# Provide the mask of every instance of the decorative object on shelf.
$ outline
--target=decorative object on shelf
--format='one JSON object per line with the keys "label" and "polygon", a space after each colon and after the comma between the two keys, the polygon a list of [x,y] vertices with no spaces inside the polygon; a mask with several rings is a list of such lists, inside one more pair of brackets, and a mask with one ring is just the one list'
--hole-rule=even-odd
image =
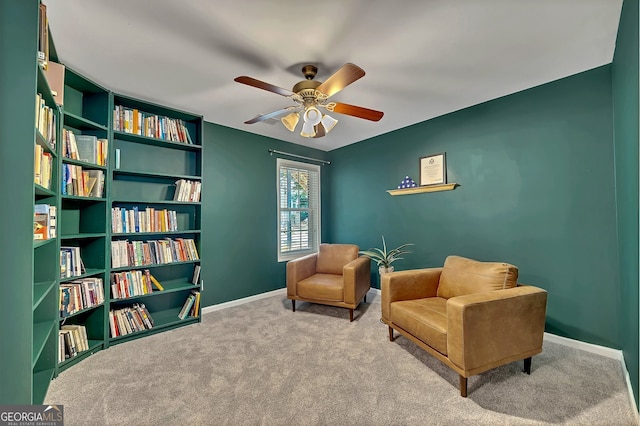
{"label": "decorative object on shelf", "polygon": [[339,122],[327,114],[322,113],[318,108],[323,108],[327,111],[348,115],[373,121],[378,121],[383,117],[383,112],[357,106],[335,102],[327,102],[328,98],[340,91],[366,74],[363,69],[351,63],[347,63],[323,82],[313,80],[319,69],[314,65],[310,64],[302,66],[302,72],[306,80],[301,81],[294,85],[291,91],[247,76],[238,76],[234,81],[281,95],[289,98],[297,104],[266,114],[258,115],[244,124],[251,124],[264,121],[273,118],[280,118],[282,123],[289,131],[294,132],[302,113],[304,123],[300,135],[309,138],[318,138],[324,136]]}
{"label": "decorative object on shelf", "polygon": [[408,176],[406,176],[397,187],[397,189],[403,189],[407,188],[416,187],[417,185],[413,179]]}
{"label": "decorative object on shelf", "polygon": [[380,275],[387,273],[393,272],[394,268],[391,264],[397,260],[403,259],[401,255],[412,253],[405,248],[414,245],[413,243],[409,243],[401,245],[395,249],[387,250],[385,238],[382,236],[383,248],[371,248],[368,250],[360,251],[360,254],[368,257],[378,265]]}
{"label": "decorative object on shelf", "polygon": [[418,194],[418,193],[433,192],[447,191],[455,189],[459,185],[456,183],[446,183],[448,184],[418,186],[401,189],[386,190],[388,193],[393,196],[399,195]]}
{"label": "decorative object on shelf", "polygon": [[428,156],[421,157],[419,161],[420,171],[420,186],[429,185],[445,184],[447,179],[446,172],[446,157],[445,153],[440,153]]}

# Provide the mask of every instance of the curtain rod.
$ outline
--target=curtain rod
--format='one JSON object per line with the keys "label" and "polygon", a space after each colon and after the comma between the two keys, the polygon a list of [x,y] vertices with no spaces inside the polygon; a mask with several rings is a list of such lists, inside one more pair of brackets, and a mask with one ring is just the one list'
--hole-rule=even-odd
{"label": "curtain rod", "polygon": [[332,163],[329,161],[308,157],[290,153],[280,151],[272,149],[269,149],[269,151],[270,155],[277,154],[279,154],[297,158],[318,162],[324,165],[329,165]]}

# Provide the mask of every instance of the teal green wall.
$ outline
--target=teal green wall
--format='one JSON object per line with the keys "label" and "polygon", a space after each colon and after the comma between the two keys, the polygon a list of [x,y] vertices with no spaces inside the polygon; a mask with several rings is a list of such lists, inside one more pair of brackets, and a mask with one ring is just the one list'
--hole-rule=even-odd
{"label": "teal green wall", "polygon": [[[203,307],[282,288],[286,285],[285,263],[277,261],[277,230],[276,155],[271,156],[267,150],[273,149],[314,158],[327,159],[329,153],[248,133],[210,123],[204,123],[204,161],[202,197],[203,203],[202,229],[204,234],[202,250],[203,265],[210,265],[202,270],[204,282]],[[322,166],[321,171],[321,185],[325,186],[325,181],[328,177],[328,167]],[[326,203],[322,198],[323,207],[328,210]]]}
{"label": "teal green wall", "polygon": [[[520,282],[540,286],[549,292],[546,330],[555,334],[610,347],[620,347],[617,307],[619,292],[617,265],[612,129],[611,67],[606,66],[421,123],[332,151],[332,182],[330,198],[329,239],[335,242],[353,242],[365,248],[380,245],[380,235],[384,234],[389,244],[415,243],[414,252],[395,265],[397,269],[440,266],[447,255],[455,254],[487,261],[498,260],[512,263],[520,267]],[[446,151],[448,181],[460,183],[460,187],[451,191],[391,197],[385,190],[394,188],[407,175],[418,180],[418,157]]]}
{"label": "teal green wall", "polygon": [[638,209],[639,203],[638,166],[639,152],[638,148],[639,140],[639,51],[639,9],[637,0],[624,0],[612,69],[614,120],[614,132],[618,229],[619,269],[621,285],[619,319],[621,326],[621,344],[626,366],[629,372],[637,404],[639,400],[639,326],[638,322],[639,314],[638,274],[639,268],[639,231],[638,227],[639,213]]}

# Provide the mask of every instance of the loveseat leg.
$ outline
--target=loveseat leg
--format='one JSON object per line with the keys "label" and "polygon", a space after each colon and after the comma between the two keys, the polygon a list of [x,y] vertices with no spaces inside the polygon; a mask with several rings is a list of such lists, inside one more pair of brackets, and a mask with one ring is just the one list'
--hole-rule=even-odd
{"label": "loveseat leg", "polygon": [[527,373],[529,376],[531,373],[531,367],[532,357],[529,357],[524,359],[524,368],[523,372]]}
{"label": "loveseat leg", "polygon": [[353,322],[353,311],[354,311],[353,309],[349,309],[349,316],[350,322]]}
{"label": "loveseat leg", "polygon": [[461,375],[459,377],[460,391],[460,395],[463,397],[467,397],[467,378]]}
{"label": "loveseat leg", "polygon": [[394,337],[393,329],[390,325],[388,328],[389,332],[389,339],[392,343],[395,340]]}
{"label": "loveseat leg", "polygon": [[365,293],[363,300],[365,304],[367,303],[366,300],[366,295]]}
{"label": "loveseat leg", "polygon": [[292,311],[295,312],[295,301],[294,299],[290,300],[292,301]]}

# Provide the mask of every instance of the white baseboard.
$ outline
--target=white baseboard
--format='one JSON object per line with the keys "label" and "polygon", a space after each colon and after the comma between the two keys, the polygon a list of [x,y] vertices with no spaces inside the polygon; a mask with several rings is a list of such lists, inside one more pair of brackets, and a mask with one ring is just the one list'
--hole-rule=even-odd
{"label": "white baseboard", "polygon": [[[544,335],[544,341],[560,344],[603,356],[620,361],[626,381],[631,403],[636,412],[638,412],[628,370],[627,370],[622,351],[580,341],[545,332]],[[202,314],[212,312],[258,300],[282,294],[286,296],[286,287],[268,292],[255,295],[223,303],[202,308]],[[380,297],[381,293],[381,289],[371,288],[368,292],[375,296]],[[640,420],[640,412],[639,414],[639,422]]]}
{"label": "white baseboard", "polygon": [[204,314],[236,306],[262,299],[270,297],[281,294],[286,295],[286,288],[282,288],[267,292],[231,301],[209,306],[202,308],[202,314]]}

